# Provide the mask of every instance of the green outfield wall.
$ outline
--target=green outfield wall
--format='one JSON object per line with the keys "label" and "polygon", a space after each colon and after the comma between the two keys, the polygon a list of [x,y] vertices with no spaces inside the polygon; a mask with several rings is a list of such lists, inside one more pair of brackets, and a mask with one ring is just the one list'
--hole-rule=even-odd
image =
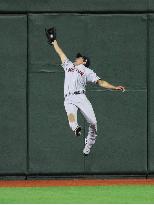
{"label": "green outfield wall", "polygon": [[[108,176],[152,176],[154,172],[154,90],[154,1],[150,0],[98,0],[94,1],[90,0],[81,1],[61,0],[54,1],[50,0],[38,1],[0,0],[0,86],[0,177],[15,176],[31,177],[48,176],[85,176],[89,175]],[[127,88],[125,93],[102,89],[96,85],[87,85],[87,95],[93,106],[98,124],[98,135],[96,143],[88,157],[81,155],[88,126],[82,115],[78,112],[78,120],[83,129],[82,137],[76,138],[69,127],[64,105],[63,89],[64,73],[58,57],[51,46],[47,43],[44,29],[56,26],[58,42],[70,60],[74,60],[76,53],[80,51],[91,58],[91,68],[103,79],[115,85],[123,85]]]}

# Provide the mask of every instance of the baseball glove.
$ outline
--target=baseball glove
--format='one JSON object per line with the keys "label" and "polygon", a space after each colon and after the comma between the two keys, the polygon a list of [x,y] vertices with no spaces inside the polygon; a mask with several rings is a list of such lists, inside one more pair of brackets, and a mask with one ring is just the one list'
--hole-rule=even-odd
{"label": "baseball glove", "polygon": [[49,44],[52,44],[56,38],[56,29],[54,27],[47,29],[45,27],[45,31],[47,39]]}

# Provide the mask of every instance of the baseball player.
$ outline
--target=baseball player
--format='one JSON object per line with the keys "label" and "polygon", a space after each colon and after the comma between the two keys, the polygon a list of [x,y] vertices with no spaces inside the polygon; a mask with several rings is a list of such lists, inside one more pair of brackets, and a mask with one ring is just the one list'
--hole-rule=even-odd
{"label": "baseball player", "polygon": [[80,110],[89,125],[89,129],[87,137],[85,139],[85,146],[83,150],[83,154],[87,156],[89,154],[92,147],[95,143],[97,134],[97,123],[94,111],[92,106],[89,100],[87,99],[86,94],[86,86],[88,82],[91,82],[97,84],[101,87],[114,90],[125,91],[125,88],[122,86],[115,86],[103,80],[99,77],[97,75],[94,71],[89,68],[90,64],[90,59],[87,57],[79,53],[77,54],[74,62],[71,62],[60,47],[59,46],[56,39],[56,33],[54,28],[51,28],[45,31],[49,42],[54,48],[56,52],[60,58],[62,63],[61,65],[63,68],[65,73],[64,90],[64,104],[67,115],[70,128],[72,129],[76,136],[80,136],[81,134],[81,127],[78,123],[77,118],[77,111]]}

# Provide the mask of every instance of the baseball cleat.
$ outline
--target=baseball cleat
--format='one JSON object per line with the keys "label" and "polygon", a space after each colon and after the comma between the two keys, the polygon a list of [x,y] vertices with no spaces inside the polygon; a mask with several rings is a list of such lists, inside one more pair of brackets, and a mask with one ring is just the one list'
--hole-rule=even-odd
{"label": "baseball cleat", "polygon": [[81,127],[79,125],[74,131],[75,135],[77,136],[81,136]]}
{"label": "baseball cleat", "polygon": [[89,155],[90,151],[90,148],[88,144],[86,144],[83,150],[83,153],[85,156]]}

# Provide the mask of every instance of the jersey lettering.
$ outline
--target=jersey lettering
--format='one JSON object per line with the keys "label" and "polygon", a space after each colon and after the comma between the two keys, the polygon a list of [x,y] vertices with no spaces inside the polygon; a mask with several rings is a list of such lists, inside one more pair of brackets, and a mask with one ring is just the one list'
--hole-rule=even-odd
{"label": "jersey lettering", "polygon": [[68,68],[68,72],[72,72],[77,71],[81,76],[84,75],[84,72],[81,71],[77,69],[73,68]]}
{"label": "jersey lettering", "polygon": [[70,68],[69,67],[68,72],[74,72],[75,68]]}

